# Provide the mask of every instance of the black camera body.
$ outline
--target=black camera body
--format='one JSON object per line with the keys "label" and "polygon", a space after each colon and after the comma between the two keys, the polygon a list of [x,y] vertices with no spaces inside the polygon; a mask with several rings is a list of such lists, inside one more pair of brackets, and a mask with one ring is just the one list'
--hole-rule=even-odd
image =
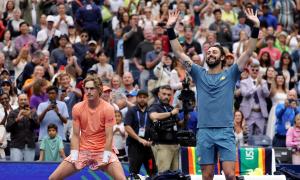
{"label": "black camera body", "polygon": [[195,101],[195,95],[194,91],[191,90],[189,86],[190,86],[190,81],[189,77],[186,77],[182,83],[183,89],[182,88],[181,93],[178,98],[178,99],[182,101],[182,108],[181,110],[186,114],[193,111],[194,109],[193,104]]}
{"label": "black camera body", "polygon": [[183,87],[182,91],[181,89],[181,93],[178,98],[178,99],[182,101],[182,108],[181,110],[184,114],[184,127],[179,132],[178,130],[177,137],[178,143],[182,146],[196,146],[196,137],[195,133],[191,130],[188,130],[187,125],[188,119],[187,119],[189,112],[190,112],[194,111],[195,95],[194,90],[193,92],[190,88],[190,78],[188,77],[186,77],[182,83]]}

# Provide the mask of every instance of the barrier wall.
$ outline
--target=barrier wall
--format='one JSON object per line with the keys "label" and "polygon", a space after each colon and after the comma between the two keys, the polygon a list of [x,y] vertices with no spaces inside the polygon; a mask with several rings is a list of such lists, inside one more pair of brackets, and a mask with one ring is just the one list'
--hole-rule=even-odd
{"label": "barrier wall", "polygon": [[[34,162],[27,162],[29,163],[21,162],[12,162],[8,161],[6,162],[0,162],[0,171],[1,177],[0,179],[15,180],[23,180],[27,179],[34,180],[44,180],[48,179],[48,176],[55,170],[59,163]],[[89,179],[98,180],[106,180],[111,179],[108,175],[100,171],[93,171],[87,168],[84,168],[83,170],[75,174],[69,178],[67,179],[73,180],[71,179],[78,180],[91,180]],[[127,177],[129,174],[129,168],[127,163],[123,163],[122,165],[125,173]],[[144,169],[142,169],[140,174],[146,174]]]}

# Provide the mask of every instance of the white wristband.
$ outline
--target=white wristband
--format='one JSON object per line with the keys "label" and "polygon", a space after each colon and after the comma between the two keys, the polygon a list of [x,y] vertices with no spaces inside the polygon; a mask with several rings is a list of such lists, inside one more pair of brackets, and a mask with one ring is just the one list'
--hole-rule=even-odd
{"label": "white wristband", "polygon": [[104,151],[103,156],[102,162],[104,163],[108,163],[111,156],[111,152],[109,151]]}
{"label": "white wristband", "polygon": [[77,161],[78,160],[78,156],[79,152],[78,150],[71,150],[71,160],[73,161]]}

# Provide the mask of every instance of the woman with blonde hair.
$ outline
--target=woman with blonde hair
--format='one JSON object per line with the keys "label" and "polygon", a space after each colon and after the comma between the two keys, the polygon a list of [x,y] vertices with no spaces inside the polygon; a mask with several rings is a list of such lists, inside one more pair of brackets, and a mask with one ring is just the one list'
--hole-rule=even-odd
{"label": "woman with blonde hair", "polygon": [[19,54],[12,62],[12,63],[14,67],[15,77],[17,78],[23,71],[27,63],[30,62],[31,58],[29,51],[29,48],[27,46],[23,46],[25,47],[22,47]]}

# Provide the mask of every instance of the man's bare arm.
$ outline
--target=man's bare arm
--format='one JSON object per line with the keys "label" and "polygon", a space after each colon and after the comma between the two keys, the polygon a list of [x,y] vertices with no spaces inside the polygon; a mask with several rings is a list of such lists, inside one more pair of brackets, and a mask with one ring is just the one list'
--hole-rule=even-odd
{"label": "man's bare arm", "polygon": [[246,51],[242,53],[242,54],[237,61],[238,66],[240,71],[243,71],[245,67],[253,53],[256,48],[257,41],[259,29],[260,24],[259,20],[257,16],[257,11],[254,15],[254,13],[252,9],[246,9],[245,12],[246,15],[248,19],[249,19],[254,23],[254,27],[252,28],[251,37],[248,42]]}
{"label": "man's bare arm", "polygon": [[192,66],[193,62],[185,53],[177,38],[176,37],[174,30],[174,28],[173,28],[176,23],[177,20],[180,12],[176,10],[177,11],[169,11],[169,16],[167,24],[167,28],[168,36],[169,37],[171,46],[174,53],[174,54],[188,71],[190,71]]}

